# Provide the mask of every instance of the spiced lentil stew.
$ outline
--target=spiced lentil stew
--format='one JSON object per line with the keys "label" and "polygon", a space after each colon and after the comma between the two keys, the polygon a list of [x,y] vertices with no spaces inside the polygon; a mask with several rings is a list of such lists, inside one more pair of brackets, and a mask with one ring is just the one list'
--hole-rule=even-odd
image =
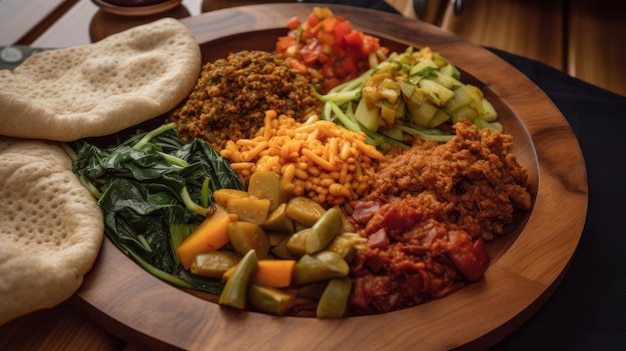
{"label": "spiced lentil stew", "polygon": [[172,113],[170,117],[172,121],[177,122],[180,135],[187,140],[198,137],[204,139],[217,150],[221,150],[227,141],[253,137],[264,124],[264,113],[268,110],[274,110],[280,115],[285,115],[303,121],[318,108],[320,103],[307,77],[293,72],[280,57],[270,53],[261,51],[241,51],[229,54],[226,58],[206,63],[194,89],[184,104]]}

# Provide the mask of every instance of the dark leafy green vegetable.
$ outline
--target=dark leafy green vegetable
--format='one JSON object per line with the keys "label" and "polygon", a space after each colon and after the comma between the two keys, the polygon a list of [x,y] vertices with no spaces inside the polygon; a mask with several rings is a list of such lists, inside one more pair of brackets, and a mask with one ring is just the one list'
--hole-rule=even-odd
{"label": "dark leafy green vegetable", "polygon": [[214,191],[223,188],[244,189],[239,177],[230,167],[229,163],[203,141],[197,140],[187,143],[178,136],[174,123],[168,123],[150,132],[135,135],[120,144],[101,149],[84,141],[69,144],[68,153],[74,157],[73,170],[98,201],[104,212],[107,235],[122,251],[151,273],[174,285],[201,290],[218,294],[224,286],[220,281],[193,275],[186,271],[179,262],[175,249],[186,237],[211,211]]}

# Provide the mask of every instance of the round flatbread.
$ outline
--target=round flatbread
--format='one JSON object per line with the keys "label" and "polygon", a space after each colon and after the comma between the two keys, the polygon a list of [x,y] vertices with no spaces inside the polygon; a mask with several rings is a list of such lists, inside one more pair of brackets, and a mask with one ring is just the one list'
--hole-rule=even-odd
{"label": "round flatbread", "polygon": [[82,285],[83,277],[91,268],[99,251],[104,233],[103,214],[96,201],[71,170],[71,160],[58,143],[6,137],[0,137],[0,228],[0,325],[14,318],[39,309],[51,307],[69,298]]}
{"label": "round flatbread", "polygon": [[187,96],[195,84],[201,68],[201,55],[199,45],[187,27],[177,20],[166,18],[113,35],[93,44],[63,49],[40,52],[30,57],[13,71],[5,70],[0,71],[0,135],[64,141],[71,141],[86,137],[108,135],[168,112]]}

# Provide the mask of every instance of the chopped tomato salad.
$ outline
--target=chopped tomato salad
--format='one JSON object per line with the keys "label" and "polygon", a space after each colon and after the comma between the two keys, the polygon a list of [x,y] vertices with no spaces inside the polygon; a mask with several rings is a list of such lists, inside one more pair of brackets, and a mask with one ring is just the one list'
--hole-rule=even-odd
{"label": "chopped tomato salad", "polygon": [[318,90],[323,93],[344,82],[353,79],[374,66],[381,60],[386,59],[389,49],[380,45],[379,39],[352,28],[351,24],[342,16],[335,16],[328,7],[315,7],[303,23],[297,16],[292,18],[287,22],[288,34],[278,38],[276,45],[276,52],[284,56],[292,67],[301,73],[310,75],[316,81]]}

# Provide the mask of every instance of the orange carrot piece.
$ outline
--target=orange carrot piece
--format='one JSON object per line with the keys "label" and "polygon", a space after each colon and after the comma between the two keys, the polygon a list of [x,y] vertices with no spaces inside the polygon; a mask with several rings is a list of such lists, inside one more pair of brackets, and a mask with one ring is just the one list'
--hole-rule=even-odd
{"label": "orange carrot piece", "polygon": [[294,260],[260,260],[256,272],[253,277],[253,281],[257,284],[271,287],[280,288],[287,287],[291,284],[296,261]]}
{"label": "orange carrot piece", "polygon": [[[256,284],[269,287],[282,288],[290,286],[293,279],[293,275],[296,263],[296,260],[259,260],[258,262],[257,269],[252,278],[252,281]],[[222,277],[223,281],[227,281],[235,267],[233,267],[225,272]]]}
{"label": "orange carrot piece", "polygon": [[185,269],[189,269],[194,258],[199,253],[217,250],[229,242],[228,228],[231,218],[224,208],[217,206],[215,212],[204,220],[179,246],[176,250],[181,263]]}

